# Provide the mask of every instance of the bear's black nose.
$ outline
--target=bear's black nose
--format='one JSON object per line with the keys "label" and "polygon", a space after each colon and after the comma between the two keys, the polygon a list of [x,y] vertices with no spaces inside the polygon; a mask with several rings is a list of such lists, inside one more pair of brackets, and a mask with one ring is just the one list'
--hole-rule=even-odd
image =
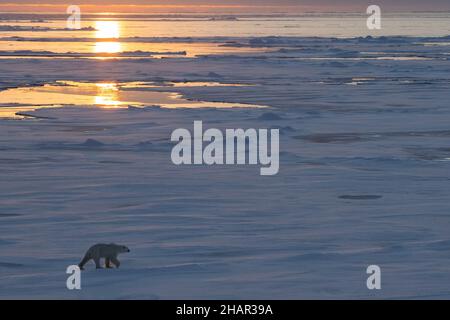
{"label": "bear's black nose", "polygon": [[130,249],[128,249],[127,252],[130,252]]}

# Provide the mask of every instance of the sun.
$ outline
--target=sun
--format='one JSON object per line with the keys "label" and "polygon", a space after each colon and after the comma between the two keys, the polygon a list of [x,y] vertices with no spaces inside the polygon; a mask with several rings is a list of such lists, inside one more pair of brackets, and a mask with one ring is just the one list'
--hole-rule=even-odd
{"label": "sun", "polygon": [[120,36],[120,29],[119,22],[115,21],[96,21],[95,24],[96,32],[95,37],[98,38],[104,38],[102,39],[108,38],[106,39],[119,38]]}

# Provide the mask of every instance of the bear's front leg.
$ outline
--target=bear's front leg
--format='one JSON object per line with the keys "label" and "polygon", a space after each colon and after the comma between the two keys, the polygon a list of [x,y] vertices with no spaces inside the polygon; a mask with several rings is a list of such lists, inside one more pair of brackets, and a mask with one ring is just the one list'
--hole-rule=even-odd
{"label": "bear's front leg", "polygon": [[113,258],[111,258],[112,263],[118,268],[120,267],[120,263],[118,259],[115,257]]}

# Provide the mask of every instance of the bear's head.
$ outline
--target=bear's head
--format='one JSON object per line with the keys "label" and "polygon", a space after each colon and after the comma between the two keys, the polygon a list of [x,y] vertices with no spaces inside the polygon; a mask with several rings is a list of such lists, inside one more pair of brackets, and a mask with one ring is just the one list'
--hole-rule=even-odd
{"label": "bear's head", "polygon": [[118,248],[120,253],[126,253],[130,252],[130,250],[127,246],[119,245]]}

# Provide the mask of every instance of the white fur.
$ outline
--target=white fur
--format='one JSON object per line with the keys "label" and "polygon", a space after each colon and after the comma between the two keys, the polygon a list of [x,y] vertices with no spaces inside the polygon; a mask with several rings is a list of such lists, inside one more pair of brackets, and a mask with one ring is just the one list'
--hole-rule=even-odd
{"label": "white fur", "polygon": [[118,269],[120,265],[119,259],[118,261],[117,256],[122,253],[130,252],[129,248],[125,246],[114,244],[97,244],[89,248],[79,266],[82,271],[85,265],[88,261],[92,260],[96,263],[96,268],[98,269],[102,268],[100,263],[100,259],[105,259],[105,264],[106,268],[111,268],[111,263],[115,265]]}

